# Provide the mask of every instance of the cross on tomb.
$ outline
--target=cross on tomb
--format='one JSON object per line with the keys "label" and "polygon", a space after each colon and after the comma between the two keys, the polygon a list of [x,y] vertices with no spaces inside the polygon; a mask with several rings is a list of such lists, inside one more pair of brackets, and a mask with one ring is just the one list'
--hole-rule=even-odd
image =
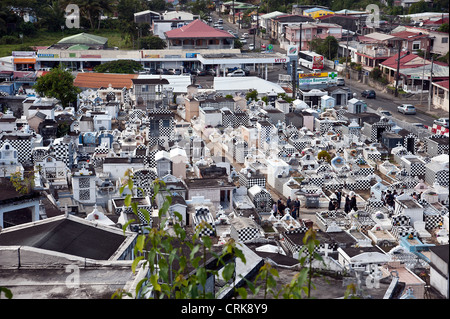
{"label": "cross on tomb", "polygon": [[326,243],[324,244],[324,248],[320,248],[319,250],[320,252],[324,252],[326,258],[327,256],[328,258],[328,253],[332,253],[333,251],[333,249],[328,249],[329,245],[330,244]]}

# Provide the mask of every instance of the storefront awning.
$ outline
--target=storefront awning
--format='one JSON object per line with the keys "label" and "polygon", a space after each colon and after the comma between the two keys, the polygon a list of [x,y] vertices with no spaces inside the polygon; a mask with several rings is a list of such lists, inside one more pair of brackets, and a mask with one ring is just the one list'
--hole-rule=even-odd
{"label": "storefront awning", "polygon": [[36,59],[34,58],[15,58],[14,61],[15,64],[34,64],[36,63]]}

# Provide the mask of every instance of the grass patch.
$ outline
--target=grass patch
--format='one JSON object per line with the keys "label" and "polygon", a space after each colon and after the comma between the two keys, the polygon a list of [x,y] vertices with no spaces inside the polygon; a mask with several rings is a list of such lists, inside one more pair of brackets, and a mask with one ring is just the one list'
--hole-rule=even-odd
{"label": "grass patch", "polygon": [[65,30],[63,34],[63,32],[51,32],[43,30],[38,31],[37,34],[31,37],[24,37],[23,42],[24,43],[0,45],[0,57],[11,56],[13,51],[18,51],[25,50],[25,48],[35,46],[49,46],[56,43],[65,37],[76,34],[84,32],[108,38],[108,47],[117,47],[120,49],[132,49],[132,45],[125,43],[125,41],[121,36],[120,32],[116,30],[96,30],[92,31],[86,30],[74,30]]}

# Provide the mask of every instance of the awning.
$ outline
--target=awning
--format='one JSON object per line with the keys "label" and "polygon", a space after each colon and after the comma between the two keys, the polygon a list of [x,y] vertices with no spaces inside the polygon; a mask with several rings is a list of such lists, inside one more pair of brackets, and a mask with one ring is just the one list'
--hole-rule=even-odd
{"label": "awning", "polygon": [[36,63],[36,59],[34,58],[15,58],[14,61],[15,64],[34,64]]}

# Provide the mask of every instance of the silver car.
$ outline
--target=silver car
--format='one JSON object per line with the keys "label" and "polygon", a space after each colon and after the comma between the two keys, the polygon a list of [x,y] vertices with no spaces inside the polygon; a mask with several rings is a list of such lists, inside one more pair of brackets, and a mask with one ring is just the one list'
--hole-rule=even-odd
{"label": "silver car", "polygon": [[440,118],[436,120],[434,120],[434,124],[445,127],[445,128],[449,128],[449,118]]}
{"label": "silver car", "polygon": [[404,104],[400,106],[398,106],[398,112],[402,113],[406,115],[407,114],[413,115],[416,114],[416,110],[414,106],[410,104]]}

